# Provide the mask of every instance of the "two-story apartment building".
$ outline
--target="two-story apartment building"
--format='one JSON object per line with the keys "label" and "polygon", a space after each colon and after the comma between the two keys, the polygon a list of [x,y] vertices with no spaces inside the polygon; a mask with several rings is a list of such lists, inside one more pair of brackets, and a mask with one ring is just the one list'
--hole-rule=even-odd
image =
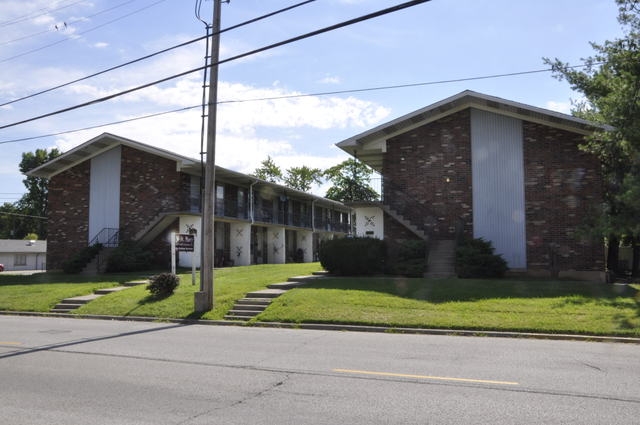
{"label": "two-story apartment building", "polygon": [[[201,161],[108,133],[104,133],[29,172],[30,176],[43,177],[49,179],[48,269],[59,269],[66,260],[85,247],[97,243],[114,247],[124,240],[134,241],[152,251],[159,263],[168,263],[170,256],[171,233],[185,233],[194,228],[197,233],[194,253],[180,253],[180,266],[191,266],[191,260],[200,266],[199,239],[201,224],[201,178],[203,170]],[[309,262],[315,260],[321,239],[344,235],[350,232],[349,208],[340,203],[258,179],[251,176],[216,166],[215,216],[203,219],[214,220],[215,242],[215,266],[242,265],[296,261]]]}
{"label": "two-story apartment building", "polygon": [[464,91],[338,143],[339,147],[378,171],[383,177],[382,203],[356,206],[356,234],[364,236],[368,234],[393,242],[414,239],[428,239],[432,259],[441,250],[450,250],[462,235],[490,240],[512,270],[546,275],[550,272],[568,276],[602,280],[604,268],[603,240],[591,239],[580,227],[601,208],[603,200],[603,182],[598,159],[580,148],[586,137],[594,132],[597,125],[576,117],[471,91]]}

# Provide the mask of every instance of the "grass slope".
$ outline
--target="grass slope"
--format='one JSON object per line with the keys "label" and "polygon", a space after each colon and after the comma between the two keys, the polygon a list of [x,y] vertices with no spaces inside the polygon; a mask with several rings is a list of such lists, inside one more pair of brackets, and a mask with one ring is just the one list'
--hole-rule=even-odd
{"label": "grass slope", "polygon": [[180,275],[181,282],[174,294],[166,298],[158,299],[151,296],[144,286],[139,286],[103,297],[89,303],[77,310],[76,314],[89,314],[127,316],[147,316],[163,318],[199,318],[215,320],[222,319],[224,315],[233,305],[236,300],[242,298],[246,293],[265,288],[268,284],[286,281],[289,277],[310,274],[314,271],[322,270],[318,263],[276,265],[271,264],[242,267],[223,268],[215,271],[214,288],[214,309],[203,314],[194,314],[194,293],[199,290],[199,276],[197,276],[196,285],[191,285],[191,273]]}
{"label": "grass slope", "polygon": [[[383,277],[379,278],[325,278],[288,292],[276,299],[271,306],[254,320],[299,323],[339,323],[407,327],[518,331],[603,335],[640,336],[640,285],[621,286],[569,281],[529,280],[416,279]],[[190,273],[181,274],[181,284],[172,296],[160,299],[152,297],[143,285],[101,297],[76,310],[76,314],[90,314],[124,316],[142,316],[162,318],[186,318],[221,319],[237,299],[241,298],[248,292],[265,288],[270,283],[281,282],[292,276],[306,275],[320,269],[319,263],[304,264],[264,265],[220,269],[215,272],[215,305],[212,311],[199,315],[193,312],[194,293],[199,290],[199,280],[192,286]],[[0,310],[17,311],[47,311],[64,298],[92,293],[95,289],[119,285],[124,282],[145,277],[150,274],[111,274],[94,277],[48,273],[29,276],[0,275]]]}
{"label": "grass slope", "polygon": [[395,278],[329,278],[288,292],[276,300],[257,320],[302,323],[344,323],[386,326],[516,331],[640,336],[640,286],[622,287],[582,282],[531,280],[500,280],[442,279],[438,280]]}
{"label": "grass slope", "polygon": [[0,310],[13,311],[47,312],[63,299],[92,293],[98,289],[117,286],[126,281],[138,277],[130,274],[125,275],[121,274],[107,275],[89,278],[85,276],[56,273],[40,273],[32,275],[14,275],[4,274],[0,275]]}

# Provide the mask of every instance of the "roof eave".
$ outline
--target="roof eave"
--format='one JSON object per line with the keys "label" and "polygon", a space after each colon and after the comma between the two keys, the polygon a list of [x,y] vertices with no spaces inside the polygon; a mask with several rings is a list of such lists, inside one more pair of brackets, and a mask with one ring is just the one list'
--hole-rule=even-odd
{"label": "roof eave", "polygon": [[[386,140],[467,108],[475,108],[561,129],[584,135],[588,135],[598,130],[609,131],[610,127],[600,125],[569,115],[491,96],[467,90],[418,110],[400,117],[340,142],[336,144],[341,149],[366,163],[380,172],[385,144]],[[378,146],[373,149],[367,149],[368,146]]]}

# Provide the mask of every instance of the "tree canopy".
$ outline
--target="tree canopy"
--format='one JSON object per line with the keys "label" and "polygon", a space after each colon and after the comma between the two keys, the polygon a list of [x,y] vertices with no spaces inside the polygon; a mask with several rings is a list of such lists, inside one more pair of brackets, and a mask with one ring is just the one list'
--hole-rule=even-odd
{"label": "tree canopy", "polygon": [[284,183],[285,185],[294,189],[307,192],[311,190],[313,184],[322,184],[322,170],[318,168],[311,168],[305,165],[298,167],[292,167],[287,170],[284,179]]}
{"label": "tree canopy", "polygon": [[[39,239],[47,239],[47,223],[46,219],[48,211],[47,197],[48,193],[48,179],[27,176],[23,181],[27,191],[17,203],[6,203],[0,207],[0,237],[21,239],[28,235],[37,235]],[[25,173],[61,155],[58,149],[54,148],[49,151],[45,149],[38,149],[34,152],[26,152],[22,154],[22,159],[19,165],[20,172]]]}
{"label": "tree canopy", "polygon": [[326,198],[343,202],[360,201],[374,201],[379,199],[379,195],[370,185],[370,180],[373,170],[365,164],[355,159],[351,158],[335,166],[324,171],[324,176],[333,184],[328,190],[325,196]]}
{"label": "tree canopy", "polygon": [[379,199],[379,194],[369,185],[373,171],[369,166],[353,158],[324,170],[309,167],[305,165],[288,169],[283,173],[281,169],[269,155],[254,172],[253,175],[261,179],[274,183],[279,183],[294,189],[307,192],[311,190],[314,184],[320,185],[326,180],[332,184],[325,194],[326,198],[343,202],[358,201],[373,201]]}
{"label": "tree canopy", "polygon": [[261,162],[261,166],[254,171],[253,175],[258,178],[273,183],[278,183],[282,182],[283,174],[281,168],[277,165],[275,163],[272,158],[268,155],[267,159]]}
{"label": "tree canopy", "polygon": [[[618,20],[624,31],[624,37],[602,43],[590,43],[595,52],[593,56],[586,59],[584,69],[575,68],[559,59],[544,59],[552,67],[557,78],[567,80],[572,88],[583,95],[584,100],[575,103],[573,113],[604,126],[587,139],[582,148],[594,154],[600,159],[606,183],[605,192],[605,207],[593,227],[614,242],[624,235],[637,242],[640,235],[640,154],[640,0],[616,0],[619,11]],[[617,258],[610,262],[610,268],[616,268]],[[634,259],[634,270],[637,274],[637,259]]]}

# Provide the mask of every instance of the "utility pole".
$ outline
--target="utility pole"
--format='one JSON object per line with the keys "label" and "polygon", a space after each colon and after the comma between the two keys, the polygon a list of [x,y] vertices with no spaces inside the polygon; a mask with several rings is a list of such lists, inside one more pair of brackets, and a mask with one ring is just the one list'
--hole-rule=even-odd
{"label": "utility pole", "polygon": [[205,312],[213,309],[214,299],[214,234],[215,170],[216,124],[217,100],[218,70],[221,18],[221,0],[214,0],[212,27],[212,38],[210,58],[211,63],[209,84],[207,134],[207,143],[205,173],[204,177],[205,181],[203,199],[201,249],[202,255],[200,281],[200,291],[194,294],[194,311],[199,312]]}

